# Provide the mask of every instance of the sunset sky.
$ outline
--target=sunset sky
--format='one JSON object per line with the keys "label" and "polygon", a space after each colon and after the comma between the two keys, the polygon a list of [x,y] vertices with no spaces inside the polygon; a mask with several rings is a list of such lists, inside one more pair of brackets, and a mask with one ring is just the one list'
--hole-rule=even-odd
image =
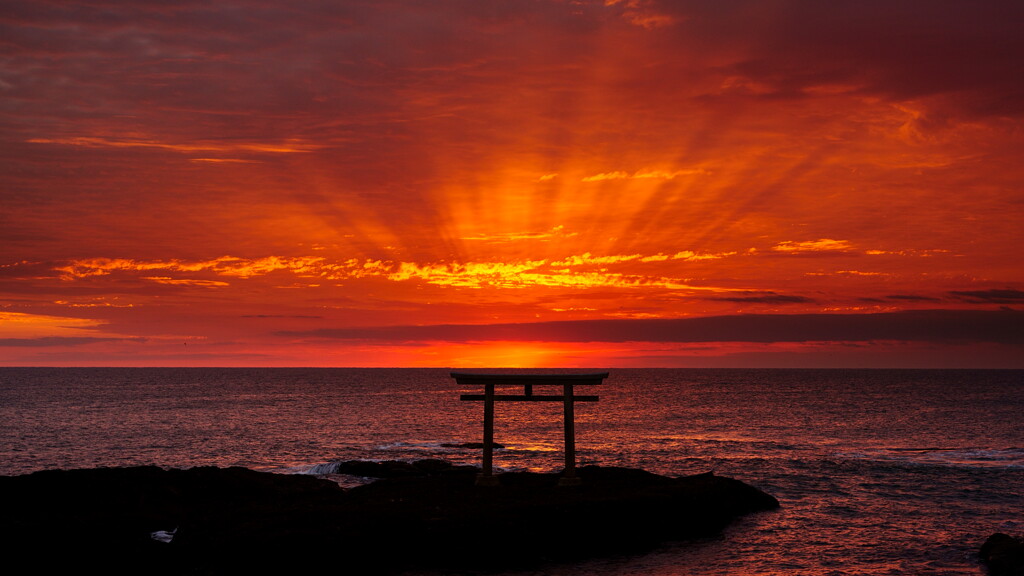
{"label": "sunset sky", "polygon": [[0,365],[139,366],[1024,367],[1024,1],[753,0],[307,1],[0,1]]}

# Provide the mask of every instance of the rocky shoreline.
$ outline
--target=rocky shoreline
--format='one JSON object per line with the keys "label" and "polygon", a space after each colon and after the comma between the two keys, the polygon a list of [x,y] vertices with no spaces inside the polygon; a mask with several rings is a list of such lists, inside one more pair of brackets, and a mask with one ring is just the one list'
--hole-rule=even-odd
{"label": "rocky shoreline", "polygon": [[[779,507],[775,498],[741,482],[708,473],[675,479],[634,469],[587,466],[578,470],[582,486],[558,486],[558,474],[510,473],[501,475],[499,487],[474,486],[475,469],[433,460],[407,464],[349,464],[349,468],[384,471],[388,478],[347,490],[330,481],[310,476],[272,474],[237,468],[202,467],[185,470],[147,467],[44,471],[22,476],[0,477],[0,504],[3,510],[0,538],[11,560],[23,554],[50,567],[101,568],[107,573],[208,574],[318,565],[343,574],[390,574],[408,570],[497,570],[528,567],[618,553],[641,553],[665,541],[713,535],[738,516]],[[37,552],[41,547],[53,554],[42,560]]]}

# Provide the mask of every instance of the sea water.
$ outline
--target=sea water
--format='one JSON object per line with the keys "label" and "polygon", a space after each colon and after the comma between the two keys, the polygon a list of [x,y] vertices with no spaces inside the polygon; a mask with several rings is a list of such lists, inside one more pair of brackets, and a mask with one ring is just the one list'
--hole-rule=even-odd
{"label": "sea water", "polygon": [[[577,454],[580,464],[637,467],[672,476],[710,471],[742,480],[778,497],[782,508],[741,518],[717,538],[666,545],[647,555],[601,558],[581,564],[555,566],[516,575],[710,575],[853,574],[976,575],[982,572],[974,554],[991,532],[1024,533],[1024,371],[892,370],[615,370],[595,391],[601,401],[576,405]],[[456,463],[479,463],[479,450],[451,446],[482,440],[482,403],[459,401],[459,393],[478,391],[459,387],[443,369],[131,369],[1,368],[0,373],[0,474],[21,474],[43,469],[154,464],[167,467],[238,466],[282,473],[330,472],[332,462],[352,459],[395,460],[443,458]],[[553,471],[562,468],[562,415],[559,403],[499,403],[494,438],[506,447],[495,452],[495,466],[505,470]],[[326,476],[347,486],[365,480],[335,475]],[[629,526],[607,526],[608,531],[629,530]]]}

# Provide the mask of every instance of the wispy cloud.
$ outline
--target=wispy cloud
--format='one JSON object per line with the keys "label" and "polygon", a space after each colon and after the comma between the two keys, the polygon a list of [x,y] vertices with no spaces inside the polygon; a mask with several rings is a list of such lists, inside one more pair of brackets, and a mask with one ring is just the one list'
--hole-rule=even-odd
{"label": "wispy cloud", "polygon": [[621,255],[595,256],[588,252],[578,255],[574,255],[559,261],[552,262],[552,266],[569,266],[592,265],[599,265],[612,264],[637,260],[642,258],[641,254]]}
{"label": "wispy cloud", "polygon": [[870,271],[846,270],[838,270],[834,272],[819,272],[817,271],[804,273],[808,276],[831,276],[835,275],[844,276],[859,276],[870,277],[887,276],[891,275],[890,273]]}
{"label": "wispy cloud", "polygon": [[570,256],[564,259],[551,262],[551,266],[587,266],[616,264],[635,261],[645,263],[673,260],[698,261],[703,260],[715,260],[735,255],[737,252],[729,252],[713,254],[701,254],[691,251],[683,251],[673,254],[660,253],[649,255],[636,254],[595,256],[588,252],[578,255]]}
{"label": "wispy cloud", "polygon": [[682,170],[641,170],[631,173],[620,171],[604,172],[581,178],[581,182],[593,182],[609,180],[640,179],[654,179],[671,180],[679,176],[696,175],[710,175],[709,171],[702,169],[684,169]]}
{"label": "wispy cloud", "polygon": [[229,283],[221,281],[183,278],[159,277],[147,276],[142,279],[155,282],[161,284],[185,286],[214,287],[222,287],[229,286]]}
{"label": "wispy cloud", "polygon": [[773,251],[784,253],[797,254],[823,252],[828,252],[832,253],[841,252],[849,252],[853,250],[851,243],[846,240],[839,240],[824,238],[823,239],[803,241],[784,241],[779,243],[772,247]]}
{"label": "wispy cloud", "polygon": [[[203,142],[175,143],[149,139],[119,139],[100,137],[79,136],[64,138],[38,138],[28,139],[29,143],[65,145],[87,147],[137,148],[154,148],[185,152],[207,152],[212,151],[227,152],[290,153],[310,152],[319,149],[321,145],[295,140],[287,140],[280,142]],[[194,160],[218,162],[241,160],[223,160],[205,158]]]}
{"label": "wispy cloud", "polygon": [[190,158],[188,161],[198,163],[225,164],[252,164],[259,163],[259,161],[255,160],[232,158]]}
{"label": "wispy cloud", "polygon": [[671,26],[682,20],[679,16],[662,10],[658,3],[650,0],[605,0],[606,6],[622,8],[621,17],[632,25],[648,29],[653,29]]}
{"label": "wispy cloud", "polygon": [[105,325],[104,321],[92,319],[56,316],[43,314],[30,314],[11,312],[0,312],[0,338],[7,338],[13,340],[34,340],[40,338],[81,338],[82,332],[96,329]]}
{"label": "wispy cloud", "polygon": [[567,232],[564,226],[559,225],[543,232],[513,232],[498,234],[483,234],[472,236],[462,237],[461,240],[481,241],[493,243],[505,243],[523,240],[532,240],[547,241],[564,238],[572,238],[579,234],[575,232]]}
{"label": "wispy cloud", "polygon": [[[285,270],[300,275],[320,275],[324,268],[325,259],[320,257],[282,257],[272,256],[255,259],[248,259],[229,256],[225,256],[216,259],[196,261],[174,260],[163,261],[159,260],[150,261],[129,259],[96,258],[76,260],[54,268],[63,278],[68,280],[107,275],[117,271],[149,271],[160,270],[184,272],[199,272],[208,271],[219,275],[243,278],[268,274],[280,270]],[[166,283],[171,278],[161,277],[146,277],[151,280]]]}
{"label": "wispy cloud", "polygon": [[[720,289],[709,286],[694,286],[685,279],[669,277],[657,273],[617,272],[607,268],[633,262],[646,263],[670,260],[693,260],[724,257],[720,255],[698,255],[691,252],[681,252],[671,256],[663,254],[644,256],[639,254],[596,256],[588,252],[554,261],[542,260],[520,260],[505,262],[446,262],[424,263],[399,261],[350,259],[334,261],[321,257],[285,257],[271,256],[255,259],[226,256],[210,260],[190,261],[179,260],[157,261],[99,258],[72,261],[54,268],[63,280],[72,281],[103,277],[117,273],[145,273],[139,279],[161,284],[207,288],[227,286],[226,281],[193,277],[198,272],[220,277],[249,278],[277,273],[286,273],[305,278],[319,278],[336,281],[377,278],[395,282],[422,282],[433,285],[478,288],[486,287],[499,288],[557,287],[656,288],[683,290],[715,291]],[[154,270],[192,276],[153,275]]]}

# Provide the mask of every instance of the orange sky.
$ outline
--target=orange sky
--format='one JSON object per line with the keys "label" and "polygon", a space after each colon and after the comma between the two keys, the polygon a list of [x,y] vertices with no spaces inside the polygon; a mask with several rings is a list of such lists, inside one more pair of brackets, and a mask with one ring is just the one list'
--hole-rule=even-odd
{"label": "orange sky", "polygon": [[1007,1],[757,1],[317,2],[54,2],[0,2],[0,365],[305,366],[511,366],[1024,367],[1024,35],[1024,3]]}

